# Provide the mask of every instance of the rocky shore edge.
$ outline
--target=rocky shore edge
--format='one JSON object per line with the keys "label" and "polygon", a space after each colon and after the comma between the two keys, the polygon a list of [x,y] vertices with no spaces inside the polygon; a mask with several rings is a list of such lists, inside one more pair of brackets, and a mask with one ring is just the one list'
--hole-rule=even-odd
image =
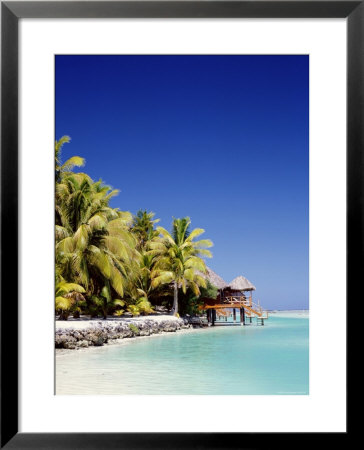
{"label": "rocky shore edge", "polygon": [[177,318],[168,318],[168,320],[153,320],[152,318],[144,320],[112,321],[93,321],[81,328],[76,325],[72,327],[63,327],[57,324],[55,334],[55,349],[75,349],[86,348],[92,346],[101,346],[108,343],[108,341],[112,340],[130,338],[141,336],[148,336],[155,334],[174,332],[185,329],[194,328],[187,319]]}

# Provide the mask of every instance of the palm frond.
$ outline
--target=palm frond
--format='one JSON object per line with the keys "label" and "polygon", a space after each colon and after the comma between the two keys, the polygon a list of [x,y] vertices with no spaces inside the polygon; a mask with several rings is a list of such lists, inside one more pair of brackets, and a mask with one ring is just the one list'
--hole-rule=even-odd
{"label": "palm frond", "polygon": [[106,228],[108,224],[107,220],[101,213],[97,213],[90,218],[88,222],[92,230],[101,229],[102,229]]}
{"label": "palm frond", "polygon": [[206,266],[203,260],[200,258],[196,256],[190,256],[185,262],[185,267],[188,268],[200,271],[204,273],[206,272]]}
{"label": "palm frond", "polygon": [[56,245],[56,252],[69,253],[70,253],[74,252],[76,248],[75,243],[73,237],[67,237],[63,239]]}
{"label": "palm frond", "polygon": [[206,279],[199,275],[196,275],[195,277],[195,281],[198,286],[205,288],[207,287]]}
{"label": "palm frond", "polygon": [[67,298],[62,296],[59,296],[55,298],[55,306],[56,310],[68,310],[72,307],[73,303],[73,301],[71,298]]}
{"label": "palm frond", "polygon": [[200,228],[195,228],[189,235],[186,239],[187,242],[191,242],[194,238],[204,233],[205,231],[204,229]]}
{"label": "palm frond", "polygon": [[213,246],[213,244],[211,240],[205,239],[203,240],[192,242],[193,247],[198,248],[202,247],[205,248],[209,248]]}
{"label": "palm frond", "polygon": [[205,249],[199,249],[195,252],[196,256],[202,256],[206,257],[211,258],[213,257],[212,253],[209,250]]}
{"label": "palm frond", "polygon": [[156,230],[159,233],[166,239],[169,244],[174,245],[175,245],[175,242],[169,232],[162,227],[157,227]]}
{"label": "palm frond", "polygon": [[106,279],[110,279],[111,275],[112,268],[112,264],[111,264],[108,256],[97,247],[93,245],[88,246],[89,257],[91,264],[95,265],[101,273]]}
{"label": "palm frond", "polygon": [[191,281],[190,286],[192,290],[196,296],[200,296],[200,291],[198,286],[197,283],[193,282],[192,282]]}
{"label": "palm frond", "polygon": [[121,306],[121,307],[125,306],[126,302],[120,299],[114,299],[112,303],[114,307],[115,306]]}
{"label": "palm frond", "polygon": [[77,230],[73,238],[75,243],[76,249],[81,250],[85,249],[87,246],[89,241],[90,231],[91,231],[89,226],[85,224],[82,224]]}
{"label": "palm frond", "polygon": [[57,225],[55,227],[55,233],[56,241],[58,242],[63,239],[67,237],[69,237],[69,233],[67,229],[64,227]]}
{"label": "palm frond", "polygon": [[59,166],[60,164],[60,159],[62,146],[66,143],[69,143],[71,139],[70,137],[65,135],[66,136],[62,136],[58,141],[55,141],[55,154],[56,166]]}
{"label": "palm frond", "polygon": [[152,277],[152,281],[151,283],[153,287],[157,287],[163,284],[165,284],[169,283],[174,280],[174,276],[173,272],[169,271],[164,271],[166,272],[162,272],[157,276],[153,277],[153,274]]}
{"label": "palm frond", "polygon": [[85,165],[85,159],[81,157],[77,156],[74,156],[70,158],[60,167],[60,170],[66,172],[70,171],[75,167],[81,167]]}
{"label": "palm frond", "polygon": [[112,236],[105,236],[104,239],[105,244],[106,248],[120,259],[122,259],[125,261],[129,259],[129,254],[124,242],[120,239],[116,237]]}
{"label": "palm frond", "polygon": [[61,283],[57,283],[56,288],[56,295],[64,295],[74,291],[75,292],[81,293],[85,293],[85,289],[80,285],[75,283],[68,283],[64,281],[59,282]]}
{"label": "palm frond", "polygon": [[122,298],[124,295],[123,279],[121,274],[113,265],[111,268],[111,274],[110,281],[113,288]]}

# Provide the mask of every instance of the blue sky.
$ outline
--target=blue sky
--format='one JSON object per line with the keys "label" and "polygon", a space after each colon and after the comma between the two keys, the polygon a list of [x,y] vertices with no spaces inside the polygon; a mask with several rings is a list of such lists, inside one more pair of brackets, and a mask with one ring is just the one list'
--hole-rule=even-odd
{"label": "blue sky", "polygon": [[268,309],[293,309],[308,308],[308,260],[309,62],[308,56],[56,56],[56,140],[66,134],[72,137],[71,143],[64,146],[63,160],[74,154],[87,158],[85,170],[94,180],[100,179],[122,192],[112,202],[112,206],[135,213],[140,208],[155,212],[162,226],[170,230],[172,217],[191,216],[192,228],[201,227],[206,230],[205,237],[214,241],[213,257],[207,264],[228,282],[241,273],[258,288],[254,295]]}

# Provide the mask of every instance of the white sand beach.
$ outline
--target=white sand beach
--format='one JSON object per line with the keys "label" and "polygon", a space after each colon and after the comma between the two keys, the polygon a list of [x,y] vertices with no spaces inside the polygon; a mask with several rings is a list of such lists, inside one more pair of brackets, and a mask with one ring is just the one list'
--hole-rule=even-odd
{"label": "white sand beach", "polygon": [[99,324],[115,326],[122,324],[144,323],[151,320],[154,322],[160,323],[166,321],[176,322],[180,320],[176,317],[171,315],[164,314],[159,315],[151,315],[131,317],[130,318],[124,317],[120,317],[108,316],[107,319],[94,318],[90,319],[90,318],[86,316],[82,316],[78,319],[70,318],[66,321],[64,320],[56,320],[56,329],[66,329],[83,330],[96,325]]}

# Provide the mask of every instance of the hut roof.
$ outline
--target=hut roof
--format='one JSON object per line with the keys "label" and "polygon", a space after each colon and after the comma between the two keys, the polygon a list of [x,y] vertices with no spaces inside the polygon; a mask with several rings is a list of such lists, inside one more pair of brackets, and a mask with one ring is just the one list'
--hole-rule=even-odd
{"label": "hut roof", "polygon": [[232,289],[234,289],[244,291],[249,291],[256,290],[255,286],[248,280],[244,277],[243,276],[239,276],[230,282],[228,286]]}
{"label": "hut roof", "polygon": [[208,267],[207,266],[207,271],[204,275],[204,273],[199,273],[200,275],[206,279],[213,285],[219,289],[222,289],[226,287],[227,285],[227,283],[217,274],[211,269]]}

